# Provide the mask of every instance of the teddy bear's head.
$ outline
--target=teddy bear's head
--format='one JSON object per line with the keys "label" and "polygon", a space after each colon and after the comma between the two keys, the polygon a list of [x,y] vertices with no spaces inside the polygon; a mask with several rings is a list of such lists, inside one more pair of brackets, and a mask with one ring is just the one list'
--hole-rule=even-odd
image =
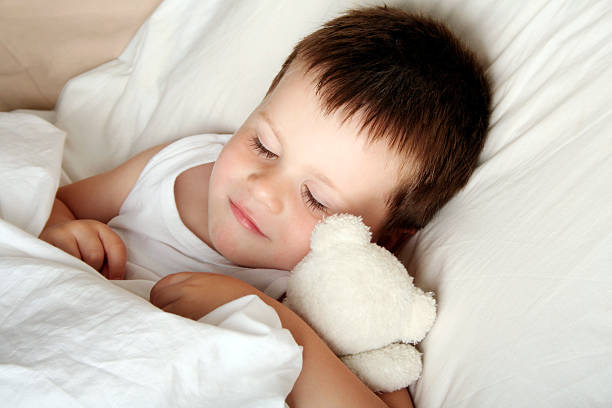
{"label": "teddy bear's head", "polygon": [[[329,216],[316,226],[311,236],[311,250],[291,273],[285,303],[300,315],[322,336],[337,355],[346,357],[345,362],[358,360],[349,357],[371,352],[396,344],[414,344],[423,338],[432,325],[435,318],[435,301],[431,293],[426,293],[414,286],[412,278],[398,259],[387,250],[371,242],[370,229],[364,225],[360,217],[344,214]],[[409,359],[414,360],[416,351],[411,349]],[[377,353],[390,357],[394,353]],[[420,354],[418,369],[420,373]]]}

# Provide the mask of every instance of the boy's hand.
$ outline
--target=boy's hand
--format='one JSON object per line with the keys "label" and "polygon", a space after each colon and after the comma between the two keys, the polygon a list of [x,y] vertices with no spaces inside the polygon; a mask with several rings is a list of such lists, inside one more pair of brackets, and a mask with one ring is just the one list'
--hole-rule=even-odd
{"label": "boy's hand", "polygon": [[255,294],[276,310],[281,320],[283,327],[289,330],[298,344],[304,347],[302,371],[287,401],[291,407],[310,406],[322,407],[333,406],[368,407],[412,407],[410,397],[405,389],[386,395],[384,399],[387,405],[366,387],[333,353],[310,327],[297,315],[285,306],[244,282],[232,277],[209,273],[183,272],[166,276],[155,284],[150,293],[151,303],[167,312],[197,320],[218,307],[230,301],[249,294]]}
{"label": "boy's hand", "polygon": [[39,237],[45,241],[84,261],[98,271],[108,279],[123,279],[125,274],[126,258],[126,248],[120,237],[104,223],[94,220],[83,219],[68,221],[45,227]]}
{"label": "boy's hand", "polygon": [[183,272],[166,276],[157,282],[150,292],[150,300],[152,304],[168,312],[195,320],[199,319],[218,307],[230,301],[249,294],[259,294],[258,290],[244,282],[231,277],[217,274],[200,272]]}

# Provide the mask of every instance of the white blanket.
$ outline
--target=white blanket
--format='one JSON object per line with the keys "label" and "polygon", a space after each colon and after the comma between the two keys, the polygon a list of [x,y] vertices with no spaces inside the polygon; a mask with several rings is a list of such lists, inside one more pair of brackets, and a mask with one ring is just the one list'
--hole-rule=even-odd
{"label": "white blanket", "polygon": [[36,238],[47,218],[58,183],[64,133],[46,122],[30,115],[1,113],[0,119],[0,275],[0,406],[71,407],[76,406],[99,407],[282,407],[301,369],[301,351],[287,330],[282,329],[278,315],[256,296],[243,297],[217,309],[198,322],[163,312],[145,300],[111,283],[83,262]]}

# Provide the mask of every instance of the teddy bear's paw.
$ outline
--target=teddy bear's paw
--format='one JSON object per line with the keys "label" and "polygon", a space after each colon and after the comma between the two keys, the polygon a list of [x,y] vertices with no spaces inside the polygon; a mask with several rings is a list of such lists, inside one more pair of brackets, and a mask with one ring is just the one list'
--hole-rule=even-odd
{"label": "teddy bear's paw", "polygon": [[409,343],[416,343],[422,340],[431,328],[435,320],[436,314],[436,302],[432,292],[425,293],[419,288],[415,287],[415,291],[412,304],[411,318],[406,320],[406,325],[402,330],[402,341]]}
{"label": "teddy bear's paw", "polygon": [[374,391],[391,392],[406,387],[418,379],[422,368],[421,353],[417,350],[412,345],[400,343],[394,343],[379,349],[373,350],[341,357],[342,362],[365,383],[368,387]]}
{"label": "teddy bear's paw", "polygon": [[363,218],[348,214],[335,214],[325,218],[315,226],[311,236],[311,248],[314,250],[323,250],[336,247],[343,244],[350,243],[362,245],[370,243],[371,239],[371,233],[369,228],[362,221]]}

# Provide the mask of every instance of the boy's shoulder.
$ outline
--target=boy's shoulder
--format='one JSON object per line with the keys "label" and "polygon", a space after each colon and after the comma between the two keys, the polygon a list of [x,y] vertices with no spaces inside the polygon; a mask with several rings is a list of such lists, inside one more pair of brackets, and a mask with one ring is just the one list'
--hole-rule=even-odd
{"label": "boy's shoulder", "polygon": [[226,143],[231,138],[232,134],[198,134],[181,138],[169,143],[157,146],[153,150],[153,154],[149,154],[147,162],[143,167],[140,173],[140,178],[152,173],[166,175],[175,171],[177,176],[181,172],[186,170],[191,167],[215,161]]}

